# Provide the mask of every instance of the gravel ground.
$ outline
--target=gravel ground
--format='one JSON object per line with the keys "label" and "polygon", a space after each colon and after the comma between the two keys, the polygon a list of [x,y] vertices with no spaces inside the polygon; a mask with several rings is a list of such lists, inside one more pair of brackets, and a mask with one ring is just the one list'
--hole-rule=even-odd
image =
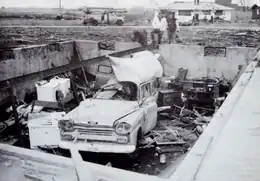
{"label": "gravel ground", "polygon": [[[107,27],[102,27],[36,27],[0,27],[0,43],[1,47],[9,45],[22,44],[38,44],[45,43],[49,41],[79,39],[102,41],[104,40],[113,41],[131,41],[130,38],[134,29],[144,29],[149,31],[152,29],[145,27],[136,27],[132,26],[128,27]],[[239,46],[256,47],[260,45],[260,31],[253,30],[225,29],[214,28],[210,29],[198,28],[191,29],[193,28],[182,28],[179,34],[179,43],[186,44],[192,44],[216,46],[223,46],[227,47],[232,46]],[[164,40],[166,40],[166,33],[164,36]],[[15,42],[14,38],[19,41]]]}

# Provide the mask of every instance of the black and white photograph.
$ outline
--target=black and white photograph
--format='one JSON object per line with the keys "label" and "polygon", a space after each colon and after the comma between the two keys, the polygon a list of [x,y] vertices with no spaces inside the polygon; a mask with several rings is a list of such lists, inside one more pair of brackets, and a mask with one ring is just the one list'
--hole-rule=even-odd
{"label": "black and white photograph", "polygon": [[0,181],[230,181],[260,181],[260,93],[260,15],[260,0],[31,0],[0,0]]}

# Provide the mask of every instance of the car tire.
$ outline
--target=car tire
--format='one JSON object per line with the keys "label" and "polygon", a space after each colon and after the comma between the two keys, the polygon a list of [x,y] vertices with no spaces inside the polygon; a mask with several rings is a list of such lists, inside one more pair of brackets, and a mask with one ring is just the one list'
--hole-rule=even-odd
{"label": "car tire", "polygon": [[142,130],[140,127],[137,134],[137,138],[136,149],[133,153],[129,154],[129,158],[132,160],[137,158],[138,157],[140,153],[140,149],[139,148],[140,144],[139,144],[138,140],[142,139],[143,135]]}
{"label": "car tire", "polygon": [[117,26],[121,26],[125,23],[121,20],[117,20],[116,23]]}
{"label": "car tire", "polygon": [[92,26],[93,25],[94,26],[98,26],[98,21],[94,19],[91,21]]}

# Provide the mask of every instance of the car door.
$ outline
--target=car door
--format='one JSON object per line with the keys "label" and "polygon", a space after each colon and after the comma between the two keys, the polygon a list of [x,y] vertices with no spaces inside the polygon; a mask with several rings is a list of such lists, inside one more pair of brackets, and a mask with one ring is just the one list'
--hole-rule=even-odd
{"label": "car door", "polygon": [[93,88],[97,89],[101,88],[100,87],[104,85],[112,78],[114,74],[113,73],[112,67],[107,65],[98,65],[96,76],[95,83],[95,87]]}
{"label": "car door", "polygon": [[152,89],[152,82],[147,82],[140,85],[140,99],[141,101],[140,106],[142,110],[143,108],[144,113],[144,117],[143,130],[144,134],[145,134],[150,131],[155,127],[157,120],[157,105],[156,100],[154,96],[154,92]]}

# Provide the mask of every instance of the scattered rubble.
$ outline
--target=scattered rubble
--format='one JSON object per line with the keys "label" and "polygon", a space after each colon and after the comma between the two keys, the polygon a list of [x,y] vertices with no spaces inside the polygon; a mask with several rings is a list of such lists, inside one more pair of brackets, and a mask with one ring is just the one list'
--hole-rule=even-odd
{"label": "scattered rubble", "polygon": [[[128,169],[138,172],[154,175],[158,175],[171,164],[180,157],[187,153],[210,122],[210,120],[216,109],[221,105],[225,98],[225,94],[229,92],[227,81],[223,78],[218,78],[204,77],[190,80],[185,78],[189,70],[181,69],[176,77],[163,77],[158,81],[160,85],[158,101],[159,106],[157,110],[158,114],[157,124],[154,129],[139,140],[138,149],[139,154]],[[19,105],[13,106],[6,111],[10,113],[17,113],[18,117],[16,121],[12,114],[10,116],[10,118],[0,124],[0,137],[2,142],[14,144],[9,141],[17,135],[10,135],[8,128],[12,129],[16,122],[21,123],[22,137],[26,138],[30,137],[28,127],[33,127],[32,123],[28,125],[28,120],[35,120],[31,122],[45,122],[48,126],[52,121],[52,115],[56,114],[64,114],[77,106],[79,102],[73,105],[65,107],[77,99],[80,101],[85,100],[86,97],[92,97],[96,92],[92,90],[90,86],[86,85],[85,79],[75,81],[72,75],[65,75],[58,77],[53,77],[44,82],[46,84],[54,84],[50,87],[60,90],[60,94],[53,95],[46,101],[46,94],[39,95],[39,92],[43,92],[41,85],[37,85],[38,99],[29,104],[22,101]],[[105,163],[108,166],[118,167],[110,160]],[[58,125],[71,128],[69,119],[64,125]],[[54,154],[59,154],[59,151],[51,150]],[[76,135],[74,141],[78,139],[78,135]],[[54,98],[57,101],[54,105]],[[78,99],[81,94],[82,99]],[[86,86],[86,90],[82,89]],[[67,97],[71,97],[66,101]],[[85,86],[80,86],[81,83]],[[12,109],[14,106],[16,109]]]}
{"label": "scattered rubble", "polygon": [[[115,29],[115,27],[88,27],[84,28],[80,27],[70,27],[66,28],[52,27],[53,28],[31,27],[26,28],[24,27],[1,27],[0,30],[0,44],[2,48],[7,46],[7,42],[11,46],[21,46],[29,43],[32,44],[40,44],[47,43],[55,41],[60,41],[76,39],[82,39],[100,41],[125,41],[130,42],[134,30],[137,29],[141,31],[146,30],[148,34],[148,42],[150,38],[149,34],[150,30],[149,28],[139,27],[122,27],[122,29]],[[216,29],[212,29],[195,29],[192,31],[188,30],[184,30],[180,31],[180,40],[182,40],[177,43],[186,44],[195,44],[205,46],[222,46],[226,47],[233,46],[237,46],[256,47],[260,45],[260,31],[248,30],[244,30],[230,29],[226,30]]]}

